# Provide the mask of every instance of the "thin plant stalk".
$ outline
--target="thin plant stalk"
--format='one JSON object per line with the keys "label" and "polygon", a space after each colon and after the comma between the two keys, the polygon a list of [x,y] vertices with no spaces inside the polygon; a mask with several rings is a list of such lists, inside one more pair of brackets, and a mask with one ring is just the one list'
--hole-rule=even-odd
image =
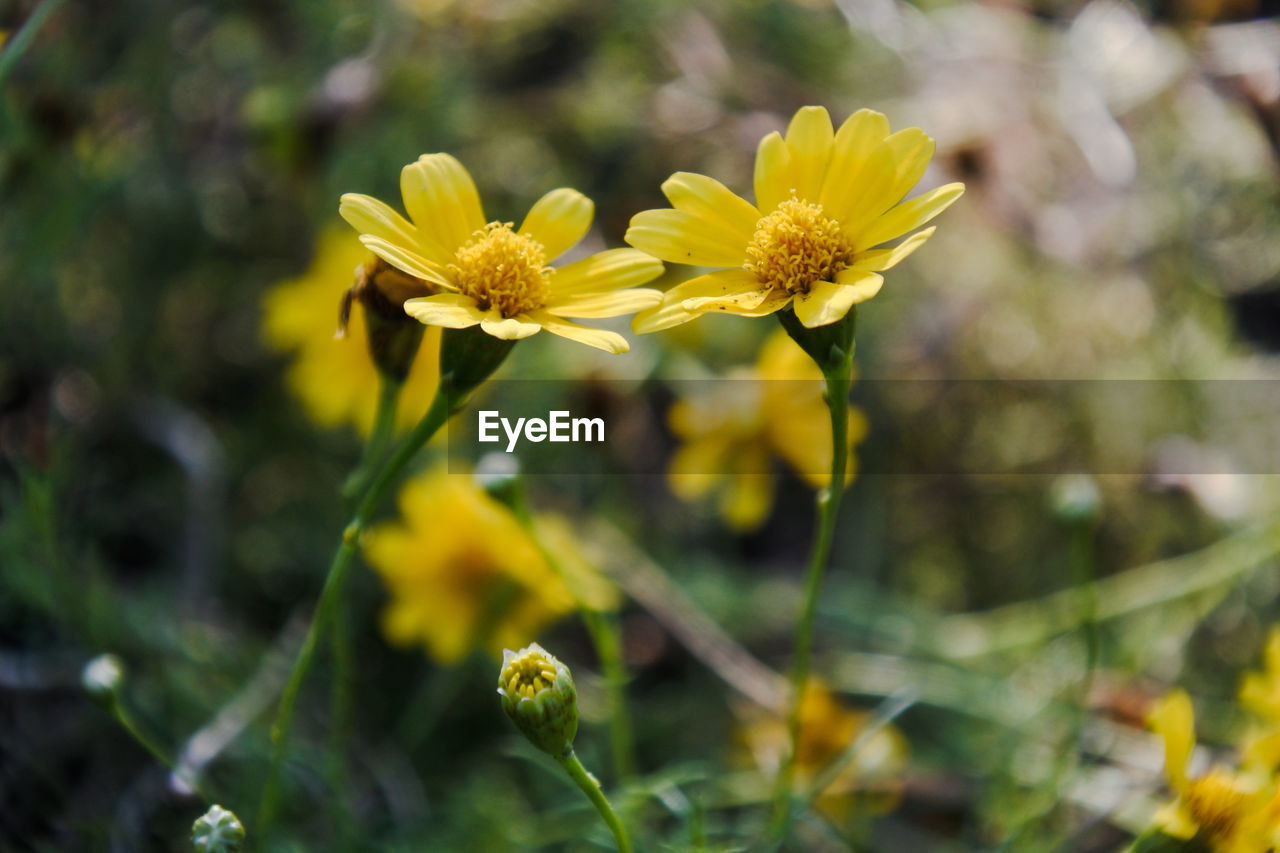
{"label": "thin plant stalk", "polygon": [[365,445],[360,463],[343,486],[343,497],[352,502],[364,492],[392,441],[400,393],[404,382],[381,374],[378,401],[372,429]]}
{"label": "thin plant stalk", "polygon": [[448,419],[452,413],[449,396],[443,388],[438,390],[430,408],[421,421],[378,472],[343,532],[341,541],[335,553],[310,625],[281,698],[271,732],[273,748],[259,812],[259,831],[265,835],[273,820],[278,805],[280,776],[289,732],[297,699],[322,637],[342,599],[342,591],[353,562],[360,536],[375,511],[408,462]]}
{"label": "thin plant stalk", "polygon": [[[592,608],[570,584],[579,613],[591,639],[601,666],[609,711],[611,748],[614,772],[619,781],[629,778],[635,774],[635,763],[631,721],[626,695],[626,688],[629,678],[622,656],[622,639],[620,626],[614,615]],[[517,478],[506,492],[511,507],[543,557],[557,575],[569,582],[556,556],[546,546],[537,529],[522,480]]]}
{"label": "thin plant stalk", "polygon": [[626,830],[604,794],[599,783],[584,767],[571,747],[567,752],[555,757],[558,762],[593,804],[614,836],[619,853],[630,853],[632,848]]}
{"label": "thin plant stalk", "polygon": [[848,398],[851,385],[853,350],[851,345],[842,359],[824,372],[826,390],[825,399],[829,410],[833,442],[831,476],[827,487],[818,491],[816,496],[817,520],[803,595],[802,611],[798,623],[789,677],[790,691],[787,724],[788,750],[780,768],[774,795],[773,814],[768,837],[778,844],[787,836],[792,816],[792,792],[801,728],[801,708],[805,686],[809,677],[817,602],[830,555],[838,513],[844,488],[848,453]]}

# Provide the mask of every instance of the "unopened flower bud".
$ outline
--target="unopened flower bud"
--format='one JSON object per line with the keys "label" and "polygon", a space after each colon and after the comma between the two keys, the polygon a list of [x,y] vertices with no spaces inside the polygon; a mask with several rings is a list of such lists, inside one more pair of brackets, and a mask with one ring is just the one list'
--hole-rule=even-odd
{"label": "unopened flower bud", "polygon": [[81,677],[82,686],[91,697],[100,702],[108,703],[113,702],[124,678],[124,667],[122,662],[116,655],[104,654],[94,658],[84,667]]}
{"label": "unopened flower bud", "polygon": [[577,695],[569,669],[535,642],[519,652],[504,650],[498,689],[505,712],[515,725],[536,747],[556,757],[564,756],[571,751],[578,724]]}
{"label": "unopened flower bud", "polygon": [[359,301],[364,308],[370,355],[381,374],[402,382],[407,376],[420,344],[424,329],[423,325],[405,313],[403,307],[406,299],[430,295],[434,292],[430,285],[391,266],[379,257],[372,258],[356,270],[356,283],[347,293],[342,304],[341,328],[345,329],[352,301]]}
{"label": "unopened flower bud", "polygon": [[238,817],[232,812],[215,804],[202,816],[194,822],[192,830],[192,841],[194,849],[200,853],[238,853],[242,848],[245,837],[245,831]]}

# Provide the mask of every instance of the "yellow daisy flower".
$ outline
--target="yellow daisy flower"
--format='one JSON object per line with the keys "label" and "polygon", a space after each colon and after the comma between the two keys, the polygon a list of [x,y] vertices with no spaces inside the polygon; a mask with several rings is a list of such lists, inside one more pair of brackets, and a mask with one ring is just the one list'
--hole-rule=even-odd
{"label": "yellow daisy flower", "polygon": [[[370,354],[363,305],[355,303],[344,335],[338,335],[343,294],[361,274],[364,266],[378,261],[345,230],[333,227],[320,235],[314,260],[303,276],[276,284],[263,299],[263,334],[267,344],[278,351],[296,353],[286,376],[287,385],[314,421],[326,428],[351,423],[366,438],[371,431],[377,408],[380,378]],[[408,429],[422,418],[435,394],[438,378],[439,330],[427,329],[400,395],[396,421],[397,429]]]}
{"label": "yellow daisy flower", "polygon": [[[825,789],[818,801],[818,807],[830,817],[848,817],[855,804],[886,813],[896,805],[901,775],[906,768],[909,749],[906,739],[896,727],[887,725],[874,735]],[[833,761],[837,760],[863,732],[870,716],[867,712],[851,710],[842,705],[820,680],[810,678],[801,701],[801,734],[796,756],[796,778],[802,789],[812,786]],[[758,767],[768,777],[776,774],[788,746],[787,726],[782,716],[754,715],[737,732]]]}
{"label": "yellow daisy flower", "polygon": [[755,159],[754,206],[709,176],[682,172],[672,175],[661,187],[674,209],[642,211],[633,218],[625,242],[666,261],[722,269],[694,278],[666,292],[661,305],[639,312],[632,324],[637,333],[655,332],[715,311],[758,318],[791,306],[804,327],[825,326],[843,318],[851,307],[873,297],[881,289],[883,273],[917,250],[933,234],[933,227],[915,233],[892,248],[883,246],[928,222],[962,195],[963,183],[948,184],[907,201],[901,201],[922,176],[935,148],[934,141],[917,127],[891,133],[885,115],[865,109],[854,114],[835,132],[825,107],[806,106],[793,116],[785,137],[775,132],[762,139]]}
{"label": "yellow daisy flower", "polygon": [[[736,530],[751,530],[763,522],[772,507],[775,478],[769,471],[769,458],[780,455],[815,490],[829,484],[832,438],[823,391],[822,373],[813,362],[781,329],[768,338],[754,366],[731,373],[728,381],[715,386],[719,393],[679,400],[669,413],[669,424],[683,442],[672,457],[667,478],[674,494],[690,502],[717,493],[719,514]],[[860,412],[849,407],[849,449],[864,438],[868,426]],[[855,465],[848,465],[845,484],[853,479]]]}
{"label": "yellow daisy flower", "polygon": [[[1188,766],[1195,746],[1193,708],[1189,695],[1180,688],[1159,701],[1148,716],[1148,724],[1164,743],[1167,777],[1178,798],[1161,810],[1154,821],[1164,834],[1183,839],[1201,836],[1216,853],[1259,853],[1273,849],[1280,826],[1280,797],[1269,774],[1264,772],[1238,772],[1216,765],[1203,775],[1194,778],[1188,777]],[[1247,766],[1254,764],[1245,756]]]}
{"label": "yellow daisy flower", "polygon": [[360,240],[372,251],[402,271],[440,287],[441,293],[406,301],[404,310],[424,324],[459,329],[477,326],[494,337],[511,341],[528,337],[542,330],[613,353],[627,352],[629,344],[617,333],[574,323],[565,318],[603,318],[624,315],[659,303],[661,292],[634,287],[661,275],[662,265],[644,253],[629,248],[605,251],[555,269],[547,264],[585,237],[593,219],[593,202],[568,187],[552,190],[535,203],[517,231],[512,224],[486,220],[471,176],[458,160],[445,153],[424,155],[401,171],[401,191],[409,222],[384,203],[366,195],[342,195],[340,213],[361,235]]}
{"label": "yellow daisy flower", "polygon": [[[400,520],[375,526],[363,538],[364,557],[383,579],[391,598],[383,615],[383,632],[396,645],[423,644],[433,658],[442,663],[456,662],[479,644],[498,658],[504,648],[520,648],[533,641],[544,626],[575,609],[574,591],[550,566],[512,511],[475,486],[471,478],[437,469],[408,480],[399,493]],[[547,525],[547,545],[561,562],[572,567],[574,589],[590,597],[589,605],[604,609],[616,607],[617,591],[582,560],[566,524],[556,521]]]}

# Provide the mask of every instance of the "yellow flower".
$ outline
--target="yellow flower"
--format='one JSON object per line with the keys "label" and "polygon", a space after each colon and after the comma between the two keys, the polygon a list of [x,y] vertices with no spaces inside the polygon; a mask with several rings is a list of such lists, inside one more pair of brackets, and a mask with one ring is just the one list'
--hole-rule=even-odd
{"label": "yellow flower", "polygon": [[346,194],[341,198],[340,213],[361,235],[360,240],[379,256],[406,273],[439,286],[443,292],[406,301],[404,310],[424,324],[450,328],[479,327],[497,338],[516,341],[542,330],[616,354],[629,350],[626,340],[616,333],[570,322],[567,318],[603,318],[624,315],[660,302],[659,291],[634,287],[661,275],[663,265],[640,251],[619,249],[602,252],[556,269],[547,265],[585,236],[593,218],[593,203],[579,192],[566,188],[554,189],[536,202],[517,231],[511,223],[486,221],[472,177],[456,159],[446,153],[424,155],[401,171],[401,192],[411,223],[385,204],[366,195]]}
{"label": "yellow flower", "polygon": [[[351,423],[366,437],[371,431],[379,394],[379,374],[370,356],[362,304],[354,304],[345,335],[337,336],[343,292],[351,287],[361,267],[377,260],[344,230],[335,227],[321,234],[313,264],[301,277],[276,284],[264,297],[264,336],[273,349],[296,354],[285,379],[312,419],[325,427]],[[439,332],[428,328],[402,390],[397,411],[397,428],[406,430],[421,419],[435,393],[438,378]]]}
{"label": "yellow flower", "polygon": [[1240,688],[1239,695],[1240,703],[1248,709],[1272,722],[1280,723],[1280,625],[1271,627],[1264,653],[1264,671],[1260,673],[1252,672],[1246,674]]}
{"label": "yellow flower", "polygon": [[1167,777],[1178,798],[1156,814],[1156,825],[1165,834],[1182,839],[1200,836],[1218,853],[1262,853],[1271,849],[1277,840],[1277,830],[1280,826],[1280,799],[1269,773],[1257,771],[1255,763],[1245,756],[1245,765],[1254,769],[1238,772],[1216,765],[1197,778],[1188,777],[1188,766],[1194,747],[1194,714],[1190,697],[1180,688],[1159,701],[1148,716],[1148,724],[1164,741]]}
{"label": "yellow flower", "polygon": [[[719,511],[729,525],[740,530],[751,530],[763,522],[772,507],[774,482],[769,463],[773,454],[784,458],[803,479],[816,489],[829,485],[832,442],[828,410],[823,397],[823,375],[815,364],[781,329],[768,338],[754,367],[730,373],[730,381],[716,384],[714,393],[678,401],[669,414],[671,428],[684,442],[671,459],[668,480],[673,493],[685,500],[698,500],[716,491]],[[850,406],[850,449],[866,435],[866,420]],[[850,460],[846,483],[854,477],[855,465]]]}
{"label": "yellow flower", "polygon": [[935,228],[919,231],[892,248],[877,248],[925,224],[961,196],[964,184],[951,183],[904,202],[903,197],[921,178],[934,150],[934,141],[916,127],[890,134],[886,116],[866,109],[853,114],[835,133],[826,108],[807,106],[796,112],[784,137],[775,132],[760,141],[755,164],[755,206],[710,177],[684,172],[673,174],[661,187],[674,209],[648,210],[635,215],[625,238],[628,243],[666,261],[724,269],[698,276],[666,292],[661,305],[640,312],[632,323],[636,332],[655,332],[715,311],[757,318],[791,305],[804,327],[824,326],[842,319],[853,306],[876,295],[883,282],[879,273],[891,268],[922,245]]}
{"label": "yellow flower", "polygon": [[[811,679],[807,684],[800,708],[801,732],[796,759],[796,780],[802,790],[813,785],[832,762],[839,758],[862,733],[870,716],[867,712],[847,710],[818,679]],[[824,790],[818,806],[830,815],[847,814],[853,793],[878,795],[882,805],[890,808],[895,804],[897,779],[906,766],[908,744],[898,729],[890,725],[884,727],[865,743],[856,756]],[[760,770],[768,777],[776,775],[788,743],[786,723],[780,716],[757,716],[741,728],[739,734]]]}
{"label": "yellow flower", "polygon": [[[384,633],[396,645],[424,644],[432,657],[443,663],[456,662],[479,644],[498,657],[504,648],[520,648],[532,641],[544,626],[572,610],[576,604],[570,586],[550,567],[513,513],[474,485],[469,476],[446,473],[442,468],[407,481],[399,495],[400,521],[377,525],[366,534],[363,545],[366,560],[381,576],[392,598],[383,615]],[[615,606],[616,594],[603,578],[574,562],[574,577],[575,589],[589,589],[593,606]],[[578,560],[565,540],[570,536],[558,522],[547,544],[562,564]]]}

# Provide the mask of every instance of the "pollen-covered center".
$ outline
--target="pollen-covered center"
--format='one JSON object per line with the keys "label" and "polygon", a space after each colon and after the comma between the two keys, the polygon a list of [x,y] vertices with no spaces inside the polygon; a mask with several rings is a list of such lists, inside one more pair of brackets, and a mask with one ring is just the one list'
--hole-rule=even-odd
{"label": "pollen-covered center", "polygon": [[1219,841],[1232,835],[1239,821],[1246,796],[1219,772],[1211,772],[1205,776],[1192,782],[1186,794],[1186,806],[1196,823],[1205,834]]}
{"label": "pollen-covered center", "polygon": [[539,692],[552,686],[555,680],[555,667],[541,655],[535,652],[528,652],[511,661],[504,669],[501,676],[508,695],[514,698],[534,698]]}
{"label": "pollen-covered center", "polygon": [[835,220],[825,216],[821,204],[808,202],[792,197],[782,202],[775,210],[758,220],[756,230],[746,250],[748,257],[745,268],[754,273],[761,283],[781,287],[792,293],[806,293],[816,281],[829,281],[848,264],[852,254],[852,248]]}
{"label": "pollen-covered center", "polygon": [[505,319],[540,308],[546,303],[550,291],[549,282],[553,269],[547,266],[544,248],[538,241],[512,231],[512,223],[492,222],[473,233],[471,238],[456,251],[455,262],[447,268],[460,292],[472,298],[482,310],[496,309]]}

